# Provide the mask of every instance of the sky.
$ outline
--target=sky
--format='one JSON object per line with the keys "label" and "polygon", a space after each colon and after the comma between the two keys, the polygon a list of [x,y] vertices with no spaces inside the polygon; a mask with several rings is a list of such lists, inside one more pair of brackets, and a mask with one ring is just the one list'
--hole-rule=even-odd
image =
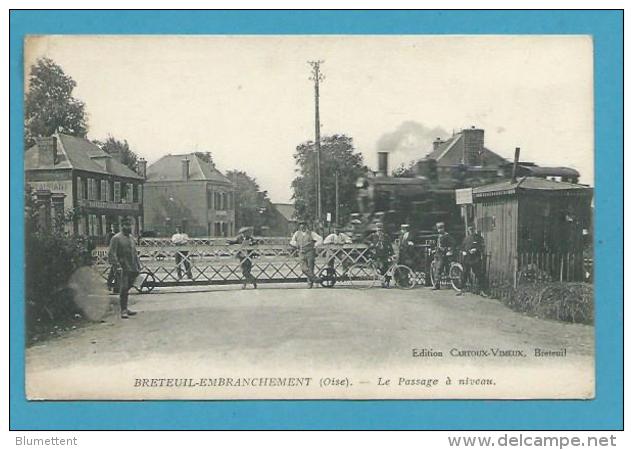
{"label": "sky", "polygon": [[320,87],[321,135],[344,134],[351,136],[369,168],[377,168],[377,150],[390,150],[390,168],[428,154],[434,137],[446,137],[464,128],[474,126],[485,129],[485,146],[511,160],[516,146],[521,148],[521,159],[542,165],[574,167],[581,172],[581,182],[593,185],[593,47],[589,36],[36,36],[27,38],[25,49],[25,72],[40,56],[50,57],[78,83],[73,95],[87,104],[90,139],[102,139],[109,135],[127,140],[133,150],[151,164],[163,155],[210,150],[219,170],[242,169],[255,178],[275,203],[291,201],[290,183],[296,175],[293,154],[297,144],[314,139],[314,85],[310,78],[309,60],[323,60],[321,68],[325,78]]}

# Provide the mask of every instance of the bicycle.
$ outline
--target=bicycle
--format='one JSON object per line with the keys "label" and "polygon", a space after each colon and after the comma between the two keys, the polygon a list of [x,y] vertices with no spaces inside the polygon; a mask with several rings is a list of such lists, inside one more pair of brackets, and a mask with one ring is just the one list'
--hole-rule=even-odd
{"label": "bicycle", "polygon": [[353,264],[345,271],[343,279],[348,282],[353,287],[359,289],[368,289],[380,285],[386,286],[387,276],[393,281],[395,286],[400,289],[412,289],[416,284],[416,275],[410,267],[398,263],[394,256],[390,260],[390,266],[384,274],[381,274],[379,268],[373,259],[366,262]]}
{"label": "bicycle", "polygon": [[462,291],[461,283],[461,279],[463,271],[464,270],[462,264],[454,260],[452,251],[447,252],[445,257],[449,259],[448,264],[445,264],[442,273],[438,273],[439,259],[440,257],[436,250],[434,253],[433,258],[431,262],[429,271],[431,284],[434,288],[441,288],[446,285],[450,284],[453,289],[458,292]]}

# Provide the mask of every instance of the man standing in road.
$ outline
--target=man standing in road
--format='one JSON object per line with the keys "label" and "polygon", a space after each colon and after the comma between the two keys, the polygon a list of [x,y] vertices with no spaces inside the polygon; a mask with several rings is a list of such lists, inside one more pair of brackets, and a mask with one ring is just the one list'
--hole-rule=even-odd
{"label": "man standing in road", "polygon": [[467,229],[467,233],[463,241],[461,246],[463,257],[462,263],[463,267],[461,282],[462,290],[456,295],[462,295],[468,278],[469,278],[471,269],[476,279],[473,288],[473,293],[485,296],[486,285],[483,267],[484,243],[483,237],[475,230],[474,226],[470,225]]}
{"label": "man standing in road", "polygon": [[240,244],[242,248],[238,252],[236,256],[239,260],[243,276],[243,285],[242,289],[246,289],[248,283],[252,283],[254,288],[257,289],[257,283],[255,278],[251,272],[253,263],[252,258],[254,255],[254,251],[250,248],[258,243],[252,235],[253,229],[252,227],[242,227],[238,232],[238,234],[235,239],[228,241],[228,244]]}
{"label": "man standing in road", "polygon": [[309,230],[306,221],[299,222],[299,229],[293,235],[290,242],[290,246],[298,250],[301,263],[302,272],[306,275],[308,282],[308,288],[312,288],[315,282],[319,283],[319,279],[315,276],[314,271],[316,252],[315,247],[321,245],[323,240],[321,236],[314,232]]}
{"label": "man standing in road", "polygon": [[140,261],[136,249],[134,237],[131,234],[131,221],[127,218],[121,219],[121,231],[112,237],[110,241],[108,258],[114,270],[120,270],[119,293],[121,314],[121,318],[126,319],[130,316],[136,315],[136,312],[128,309],[128,292],[137,276],[140,271]]}
{"label": "man standing in road", "polygon": [[[175,259],[178,277],[180,280],[182,277],[183,265],[186,274],[189,279],[193,280],[191,269],[191,263],[189,257],[189,252],[190,251],[178,248],[175,255]],[[189,237],[186,233],[182,232],[180,227],[176,227],[176,232],[171,239],[171,243],[179,247],[183,247],[189,242]]]}

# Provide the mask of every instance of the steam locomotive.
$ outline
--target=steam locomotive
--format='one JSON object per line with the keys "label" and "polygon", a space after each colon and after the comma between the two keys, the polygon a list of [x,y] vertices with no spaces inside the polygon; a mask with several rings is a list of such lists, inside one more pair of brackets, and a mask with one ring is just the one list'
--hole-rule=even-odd
{"label": "steam locomotive", "polygon": [[[464,214],[470,214],[469,208],[462,209],[456,204],[455,189],[474,187],[511,179],[514,164],[504,160],[492,166],[458,164],[438,166],[436,159],[428,157],[417,162],[411,177],[394,177],[388,175],[388,152],[378,152],[379,171],[358,179],[356,183],[357,193],[358,212],[352,214],[349,225],[358,240],[372,231],[376,222],[382,222],[387,232],[395,236],[401,224],[408,223],[420,242],[435,235],[435,224],[442,221],[446,224],[448,232],[458,239],[464,234]],[[518,162],[515,169],[517,177],[534,176],[578,183],[579,173],[573,169],[565,167],[543,167],[527,162]]]}

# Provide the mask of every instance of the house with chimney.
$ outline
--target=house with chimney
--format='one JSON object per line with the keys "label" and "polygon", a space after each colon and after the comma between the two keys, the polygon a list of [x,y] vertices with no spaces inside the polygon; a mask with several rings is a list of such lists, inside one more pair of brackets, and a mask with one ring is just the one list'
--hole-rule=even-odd
{"label": "house with chimney", "polygon": [[[456,133],[445,141],[437,137],[433,143],[433,150],[422,160],[418,161],[418,173],[445,184],[457,181],[470,186],[483,184],[493,181],[497,178],[510,178],[514,164],[485,146],[483,129],[472,126]],[[557,181],[577,183],[580,175],[575,169],[566,167],[542,167],[532,162],[518,161],[515,173],[517,177],[528,176]]]}
{"label": "house with chimney", "polygon": [[39,203],[46,204],[50,201],[52,214],[58,217],[66,216],[69,211],[73,211],[72,220],[65,224],[65,231],[69,233],[94,237],[96,243],[102,243],[111,225],[118,227],[123,216],[132,220],[134,234],[140,234],[144,228],[143,217],[143,188],[146,163],[142,158],[138,163],[138,173],[132,170],[120,162],[120,155],[107,153],[98,146],[85,138],[56,133],[52,136],[38,139],[35,145],[25,151],[25,182]]}
{"label": "house with chimney", "polygon": [[145,215],[145,229],[159,236],[171,236],[178,226],[191,237],[227,237],[235,234],[235,204],[233,183],[211,163],[206,161],[199,153],[167,154],[148,167],[144,201]]}
{"label": "house with chimney", "polygon": [[506,159],[484,146],[484,130],[473,126],[455,133],[451,138],[443,140],[438,137],[433,143],[433,150],[426,158],[433,159],[437,162],[438,169],[462,164],[466,166],[496,168],[504,165],[508,163]]}

